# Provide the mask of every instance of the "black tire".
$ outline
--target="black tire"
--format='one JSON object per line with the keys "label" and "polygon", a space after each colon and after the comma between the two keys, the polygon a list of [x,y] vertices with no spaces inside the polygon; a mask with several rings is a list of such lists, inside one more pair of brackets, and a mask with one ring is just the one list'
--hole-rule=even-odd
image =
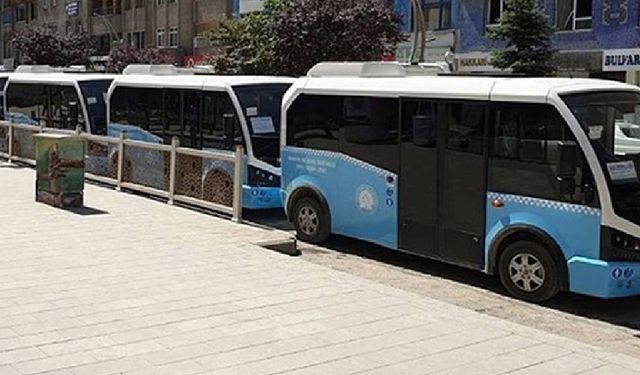
{"label": "black tire", "polygon": [[315,244],[325,241],[330,236],[330,216],[328,211],[316,198],[307,196],[299,199],[294,203],[292,220],[297,233],[297,237],[303,241]]}
{"label": "black tire", "polygon": [[506,248],[499,259],[499,274],[501,282],[510,294],[519,299],[537,303],[546,301],[554,297],[560,291],[560,279],[559,268],[551,254],[551,250],[539,243],[531,241],[517,241]]}

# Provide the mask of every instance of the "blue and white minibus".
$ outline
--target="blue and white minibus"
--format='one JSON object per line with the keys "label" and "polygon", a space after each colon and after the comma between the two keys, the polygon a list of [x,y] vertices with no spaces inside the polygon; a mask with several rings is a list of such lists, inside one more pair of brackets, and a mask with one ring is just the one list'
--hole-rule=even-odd
{"label": "blue and white minibus", "polygon": [[[114,79],[108,94],[108,131],[110,136],[117,136],[124,131],[129,139],[168,144],[173,137],[178,137],[181,146],[209,150],[231,150],[240,144],[244,146],[246,157],[245,180],[243,186],[243,207],[249,209],[269,209],[282,207],[280,184],[280,113],[282,96],[296,79],[285,77],[250,76],[223,76],[182,74],[177,70],[164,68],[160,66],[152,67],[139,66]],[[135,73],[144,70],[147,74]]]}
{"label": "blue and white minibus", "polygon": [[616,130],[625,124],[640,124],[640,88],[610,81],[582,79],[415,76],[386,64],[363,64],[362,74],[349,77],[313,74],[298,80],[284,96],[282,123],[282,179],[284,207],[301,240],[315,243],[323,241],[332,233],[350,236],[398,250],[440,260],[498,275],[509,294],[531,301],[545,301],[563,290],[605,298],[640,295],[640,146],[617,147]]}
{"label": "blue and white minibus", "polygon": [[48,67],[24,67],[9,75],[4,86],[4,118],[16,123],[72,131],[79,125],[85,132],[95,134],[106,134],[106,105],[105,101],[106,93],[115,75],[82,73],[64,73]]}

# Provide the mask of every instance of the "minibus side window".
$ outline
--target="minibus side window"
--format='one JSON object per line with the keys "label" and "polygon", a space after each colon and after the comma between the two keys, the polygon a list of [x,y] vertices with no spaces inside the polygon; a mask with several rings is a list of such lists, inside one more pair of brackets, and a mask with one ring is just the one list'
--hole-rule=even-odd
{"label": "minibus side window", "polygon": [[291,146],[333,151],[339,151],[339,128],[343,113],[342,112],[343,99],[341,97],[314,95],[300,95],[287,111],[287,144]]}
{"label": "minibus side window", "polygon": [[437,102],[422,100],[418,101],[410,100],[403,100],[402,113],[402,142],[409,142],[416,146],[424,148],[435,148],[437,144],[438,114],[439,105]]}
{"label": "minibus side window", "polygon": [[163,132],[159,132],[163,129],[149,129],[153,132],[159,135],[162,134],[165,144],[170,144],[173,136],[178,137],[182,144],[182,136],[183,136],[181,120],[181,91],[176,89],[164,89],[164,119]]}
{"label": "minibus side window", "polygon": [[399,168],[399,160],[398,145],[399,141],[398,112],[398,99],[367,97],[345,97],[343,101],[343,116],[340,131],[340,151],[345,154],[391,171],[398,172]]}
{"label": "minibus side window", "polygon": [[581,204],[582,187],[586,184],[593,185],[591,174],[582,151],[578,151],[578,168],[575,178],[577,188],[574,194],[563,194],[556,171],[559,159],[559,146],[563,143],[578,144],[568,126],[554,107],[541,104],[528,104],[494,103],[491,110],[490,127],[489,185],[491,191]]}
{"label": "minibus side window", "polygon": [[203,115],[201,133],[201,138],[202,148],[207,149],[227,149],[231,150],[235,145],[230,147],[228,142],[225,147],[224,132],[224,118],[225,114],[234,116],[236,138],[244,141],[242,132],[235,108],[229,96],[226,92],[205,92],[203,95]]}
{"label": "minibus side window", "polygon": [[40,126],[46,126],[46,118],[48,110],[48,98],[46,86],[41,84],[30,84],[10,83],[7,88],[6,96],[7,104],[8,119],[21,124]]}
{"label": "minibus side window", "polygon": [[126,124],[139,127],[144,130],[152,131],[158,135],[162,135],[163,123],[162,112],[163,100],[162,89],[137,88],[117,87],[111,97],[111,115],[110,122],[115,123]]}
{"label": "minibus side window", "polygon": [[443,117],[447,131],[447,149],[453,151],[466,152],[480,155],[484,154],[484,141],[485,115],[486,105],[483,103],[445,103]]}
{"label": "minibus side window", "polygon": [[184,91],[183,104],[183,136],[180,144],[185,147],[200,148],[200,145],[198,141],[200,122],[201,94],[197,91],[191,90]]}
{"label": "minibus side window", "polygon": [[[60,86],[50,85],[48,87],[51,106],[50,116],[48,116],[48,126],[54,128],[70,130],[75,130],[76,125],[84,129],[84,118],[82,109],[82,105],[79,100],[75,87],[71,86]],[[72,105],[76,105],[77,117],[75,121],[71,117],[73,109],[71,107]]]}

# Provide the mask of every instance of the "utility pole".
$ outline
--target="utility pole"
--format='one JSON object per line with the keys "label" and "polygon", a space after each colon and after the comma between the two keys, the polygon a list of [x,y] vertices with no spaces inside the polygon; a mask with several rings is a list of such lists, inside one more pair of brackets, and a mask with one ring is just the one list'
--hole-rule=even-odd
{"label": "utility pole", "polygon": [[416,65],[424,61],[425,57],[424,54],[424,50],[426,42],[426,22],[424,17],[424,13],[422,5],[422,0],[411,0],[415,26],[414,37],[410,61],[411,65]]}

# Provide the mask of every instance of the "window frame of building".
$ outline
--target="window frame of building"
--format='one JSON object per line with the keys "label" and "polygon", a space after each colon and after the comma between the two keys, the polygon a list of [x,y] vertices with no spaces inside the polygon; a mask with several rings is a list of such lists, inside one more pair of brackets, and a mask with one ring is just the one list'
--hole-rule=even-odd
{"label": "window frame of building", "polygon": [[[506,0],[486,0],[485,5],[486,8],[485,13],[485,20],[486,26],[492,26],[499,25],[499,21],[505,9],[505,4]],[[491,14],[494,9],[493,2],[498,2],[499,8],[497,16]]]}
{"label": "window frame of building", "polygon": [[[423,8],[424,14],[427,30],[431,31],[442,30],[446,30],[451,29],[452,17],[452,0],[426,0],[423,4]],[[437,11],[437,25],[434,27],[431,26],[430,18],[429,15],[430,11]]]}
{"label": "window frame of building", "polygon": [[156,44],[158,48],[161,48],[166,47],[166,33],[165,28],[160,28],[156,29]]}
{"label": "window frame of building", "polygon": [[27,16],[27,8],[26,4],[22,3],[24,4],[19,4],[14,8],[16,9],[15,14],[15,18],[16,22],[26,22],[28,17]]}
{"label": "window frame of building", "polygon": [[[559,32],[587,31],[592,29],[593,25],[592,26],[594,14],[593,0],[586,0],[588,5],[590,3],[590,16],[584,16],[576,17],[579,5],[582,0],[571,0],[572,4],[568,9],[568,14],[565,16],[560,16],[562,8],[558,6],[560,0],[556,0],[556,27]],[[583,26],[579,24],[583,22]],[[588,26],[585,25],[588,21]]]}
{"label": "window frame of building", "polygon": [[177,26],[175,27],[170,27],[169,30],[168,46],[171,47],[177,47],[179,42],[178,35],[178,28]]}

